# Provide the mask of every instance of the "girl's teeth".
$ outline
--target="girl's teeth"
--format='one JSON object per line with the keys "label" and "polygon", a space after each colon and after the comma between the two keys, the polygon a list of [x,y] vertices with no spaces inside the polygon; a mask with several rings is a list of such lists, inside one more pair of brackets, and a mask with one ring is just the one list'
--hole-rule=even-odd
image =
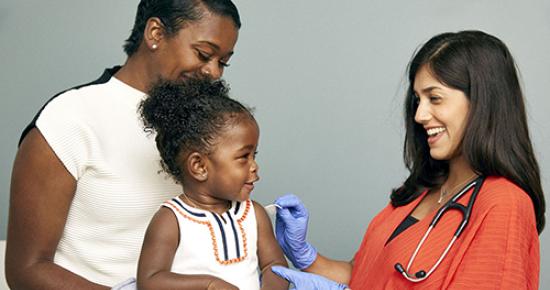
{"label": "girl's teeth", "polygon": [[440,127],[436,128],[431,128],[427,130],[427,133],[429,137],[433,136],[437,135],[437,134],[442,132],[446,130],[445,129],[444,127]]}

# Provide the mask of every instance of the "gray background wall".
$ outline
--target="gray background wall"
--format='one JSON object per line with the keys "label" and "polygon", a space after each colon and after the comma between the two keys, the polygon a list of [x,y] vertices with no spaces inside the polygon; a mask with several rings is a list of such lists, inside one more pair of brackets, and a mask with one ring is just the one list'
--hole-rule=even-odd
{"label": "gray background wall", "polygon": [[[508,45],[515,57],[522,75],[526,94],[531,133],[542,171],[543,185],[550,200],[550,130],[550,82],[550,2],[496,0],[474,1],[398,1],[392,0],[376,1],[354,0],[330,1],[302,0],[236,0],[243,22],[236,53],[226,74],[235,97],[255,107],[262,134],[259,158],[262,179],[255,192],[257,201],[269,203],[283,193],[292,192],[301,196],[311,212],[309,239],[325,254],[335,258],[350,259],[359,245],[362,235],[373,216],[387,204],[389,191],[400,183],[406,175],[401,156],[403,134],[401,112],[406,64],[417,47],[436,33],[469,29],[481,29],[499,37]],[[104,67],[124,62],[121,44],[131,29],[138,1],[5,0],[0,3],[0,121],[3,139],[0,144],[0,238],[5,240],[11,168],[20,132],[49,97],[61,90],[96,78]],[[549,228],[541,236],[541,274],[550,271]],[[550,289],[550,277],[541,275],[541,289]]]}

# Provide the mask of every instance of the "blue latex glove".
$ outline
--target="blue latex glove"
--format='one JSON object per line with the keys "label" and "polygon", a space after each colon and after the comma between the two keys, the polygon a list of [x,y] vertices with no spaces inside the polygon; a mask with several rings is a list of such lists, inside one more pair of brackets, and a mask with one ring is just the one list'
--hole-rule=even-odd
{"label": "blue latex glove", "polygon": [[290,194],[278,198],[274,203],[282,207],[277,210],[276,221],[276,238],[278,242],[285,254],[295,267],[301,270],[309,267],[314,262],[317,257],[317,250],[307,242],[306,238],[309,215],[307,210],[297,196]]}
{"label": "blue latex glove", "polygon": [[300,272],[293,270],[280,266],[272,266],[272,272],[285,279],[294,285],[294,287],[290,289],[303,290],[340,290],[349,289],[347,285],[341,284],[318,275],[304,272]]}
{"label": "blue latex glove", "polygon": [[113,286],[111,290],[137,290],[137,283],[135,278],[130,278],[126,280],[114,286]]}

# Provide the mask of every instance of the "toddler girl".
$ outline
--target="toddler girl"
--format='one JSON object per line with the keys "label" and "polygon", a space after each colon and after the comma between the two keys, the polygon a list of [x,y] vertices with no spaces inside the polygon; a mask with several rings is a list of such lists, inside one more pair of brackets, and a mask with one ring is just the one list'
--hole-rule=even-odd
{"label": "toddler girl", "polygon": [[223,81],[189,80],[179,84],[164,82],[155,85],[141,105],[140,112],[147,132],[156,132],[156,144],[162,158],[161,165],[183,188],[183,193],[165,202],[154,216],[146,232],[138,267],[138,289],[288,289],[287,282],[272,273],[270,269],[272,265],[286,265],[286,261],[274,237],[270,220],[262,206],[249,199],[255,183],[259,180],[258,167],[255,158],[259,135],[259,128],[249,109],[238,102],[228,97],[228,89]]}

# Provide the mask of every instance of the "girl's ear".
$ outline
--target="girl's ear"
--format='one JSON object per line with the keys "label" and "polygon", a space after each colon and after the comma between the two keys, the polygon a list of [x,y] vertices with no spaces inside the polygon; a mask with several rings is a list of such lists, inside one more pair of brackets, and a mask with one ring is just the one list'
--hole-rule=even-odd
{"label": "girl's ear", "polygon": [[143,41],[145,45],[149,50],[153,51],[159,48],[161,40],[165,37],[165,30],[164,26],[159,18],[155,17],[150,17],[147,21],[144,31]]}
{"label": "girl's ear", "polygon": [[187,158],[187,162],[186,162],[189,174],[193,178],[200,182],[204,182],[208,179],[207,160],[206,156],[198,152],[192,152]]}

